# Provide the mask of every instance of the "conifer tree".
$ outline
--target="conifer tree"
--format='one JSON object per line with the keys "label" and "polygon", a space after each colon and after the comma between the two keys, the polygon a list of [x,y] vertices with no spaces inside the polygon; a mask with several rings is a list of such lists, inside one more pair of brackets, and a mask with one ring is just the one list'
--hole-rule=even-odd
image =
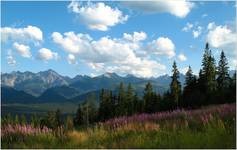
{"label": "conifer tree", "polygon": [[124,84],[121,82],[119,86],[118,97],[118,102],[117,113],[119,116],[126,115],[126,105],[125,107],[126,101],[126,95],[125,91]]}
{"label": "conifer tree", "polygon": [[185,83],[184,92],[183,90],[182,105],[184,107],[194,107],[192,106],[197,105],[196,98],[197,95],[195,95],[197,88],[196,82],[196,78],[193,74],[191,67],[189,66],[187,73],[186,71]]}
{"label": "conifer tree", "polygon": [[204,84],[205,82],[205,90],[206,90],[208,94],[212,94],[216,89],[216,72],[215,61],[214,57],[213,57],[208,43],[206,43],[206,45],[204,53],[202,63],[201,76],[203,79]]}
{"label": "conifer tree", "polygon": [[145,112],[149,113],[153,112],[153,109],[152,100],[154,97],[152,85],[149,81],[146,85],[144,92],[144,96],[143,97],[145,105],[144,104],[145,108]]}
{"label": "conifer tree", "polygon": [[73,121],[74,123],[74,124],[78,126],[78,125],[82,125],[83,123],[83,114],[84,116],[82,108],[82,104],[79,104],[78,107],[76,114],[76,115]]}
{"label": "conifer tree", "polygon": [[228,72],[229,67],[227,66],[228,64],[227,59],[223,51],[222,50],[220,57],[220,58],[217,69],[217,86],[219,91],[222,91],[229,86],[229,72],[228,74],[229,70]]}
{"label": "conifer tree", "polygon": [[16,113],[14,122],[16,125],[19,124],[19,118],[17,114]]}
{"label": "conifer tree", "polygon": [[181,85],[178,79],[179,79],[179,72],[176,65],[176,63],[174,60],[173,67],[173,71],[172,69],[173,74],[171,78],[172,78],[172,80],[170,86],[171,97],[173,100],[176,106],[173,106],[177,108],[179,106],[179,102],[181,94]]}
{"label": "conifer tree", "polygon": [[130,115],[133,114],[134,110],[134,93],[131,83],[129,83],[127,88],[126,95],[126,104],[125,102],[126,110],[126,115]]}

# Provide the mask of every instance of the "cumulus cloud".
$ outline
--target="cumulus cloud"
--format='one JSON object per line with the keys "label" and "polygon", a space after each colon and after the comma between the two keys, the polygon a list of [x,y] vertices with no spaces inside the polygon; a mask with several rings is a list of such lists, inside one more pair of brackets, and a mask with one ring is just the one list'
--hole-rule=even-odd
{"label": "cumulus cloud", "polygon": [[76,57],[72,54],[68,54],[67,59],[68,63],[71,64],[77,64]]}
{"label": "cumulus cloud", "polygon": [[90,36],[86,34],[76,34],[73,32],[67,32],[63,35],[57,32],[53,32],[52,35],[53,41],[58,44],[65,50],[71,53],[78,53],[80,52],[89,50],[90,45],[90,41],[92,40]]}
{"label": "cumulus cloud", "polygon": [[236,32],[232,30],[225,25],[220,25],[218,26],[214,24],[216,23],[209,23],[207,29],[208,27],[208,33],[206,39],[208,43],[209,41],[210,46],[214,48],[217,48],[224,51],[230,59],[230,62],[232,67],[236,67],[236,61],[233,60],[235,60],[237,56],[236,45]]}
{"label": "cumulus cloud", "polygon": [[194,3],[184,0],[166,0],[168,1],[159,0],[157,1],[131,1],[122,3],[124,4],[124,5],[136,10],[139,10],[146,13],[169,13],[176,16],[180,18],[185,18],[194,6]]}
{"label": "cumulus cloud", "polygon": [[81,6],[80,5],[78,2],[74,1],[73,1],[68,5],[68,9],[73,12],[77,14],[79,17],[81,22],[86,25],[89,29],[104,31],[106,31],[110,28],[109,27],[115,26],[116,24],[123,23],[128,20],[128,16],[123,14],[118,8],[113,8],[101,2],[97,3],[87,3],[87,5]]}
{"label": "cumulus cloud", "polygon": [[211,30],[216,27],[215,22],[212,22],[208,24],[207,29],[210,30]]}
{"label": "cumulus cloud", "polygon": [[49,49],[45,48],[41,48],[40,50],[39,48],[38,54],[38,58],[41,60],[48,61],[46,60],[56,59],[57,61],[58,57],[58,53],[54,52],[53,52]]}
{"label": "cumulus cloud", "polygon": [[123,38],[130,41],[137,42],[145,40],[147,37],[147,36],[145,32],[134,32],[133,35],[126,33],[123,34]]}
{"label": "cumulus cloud", "polygon": [[192,34],[193,32],[193,38],[197,38],[201,35],[202,31],[202,27],[200,26],[198,26],[196,30],[193,30]]}
{"label": "cumulus cloud", "polygon": [[183,54],[182,53],[178,55],[178,59],[181,61],[186,61],[187,59],[187,57]]}
{"label": "cumulus cloud", "polygon": [[26,45],[17,43],[18,42],[14,42],[13,46],[22,57],[30,58],[31,56],[30,47]]}
{"label": "cumulus cloud", "polygon": [[122,74],[126,74],[131,73],[137,76],[144,77],[148,77],[157,75],[164,71],[166,68],[165,66],[157,62],[146,57],[142,58],[136,55],[136,52],[142,50],[142,46],[141,41],[146,39],[146,34],[143,32],[134,32],[133,34],[125,33],[122,38],[101,37],[99,40],[95,40],[88,35],[82,34],[76,34],[73,32],[67,32],[63,34],[63,35],[55,31],[52,35],[53,41],[57,44],[67,52],[74,55],[75,57],[79,57],[79,59],[87,64],[90,68],[94,70],[98,73],[109,72],[116,72]]}
{"label": "cumulus cloud", "polygon": [[6,42],[10,40],[15,41],[28,41],[32,42],[37,43],[43,40],[43,33],[38,27],[32,26],[28,26],[24,28],[17,28],[5,27],[1,28],[1,38],[3,42]]}
{"label": "cumulus cloud", "polygon": [[16,65],[16,61],[15,58],[14,58],[11,50],[8,50],[7,57],[7,64],[10,66],[15,66]]}
{"label": "cumulus cloud", "polygon": [[153,52],[158,55],[168,56],[168,58],[171,58],[175,56],[175,46],[171,40],[169,38],[165,37],[161,37],[156,40],[154,40],[148,44],[148,50]]}
{"label": "cumulus cloud", "polygon": [[183,27],[182,31],[186,32],[190,31],[193,27],[193,24],[192,24],[188,22],[185,27]]}
{"label": "cumulus cloud", "polygon": [[186,74],[187,70],[188,72],[189,67],[183,67],[185,68],[181,68],[180,71],[182,74]]}

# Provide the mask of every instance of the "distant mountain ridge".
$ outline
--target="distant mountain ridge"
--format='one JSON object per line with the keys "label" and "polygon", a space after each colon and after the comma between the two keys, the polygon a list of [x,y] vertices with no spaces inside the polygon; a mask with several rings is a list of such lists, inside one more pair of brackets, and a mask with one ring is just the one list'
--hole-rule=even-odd
{"label": "distant mountain ridge", "polygon": [[[162,94],[168,90],[172,78],[168,75],[163,75],[156,78],[155,77],[149,78],[140,78],[132,75],[128,75],[124,77],[120,76],[115,73],[107,73],[94,77],[83,75],[78,75],[73,78],[61,75],[54,71],[50,69],[50,70],[33,73],[28,71],[24,72],[20,72],[18,71],[10,73],[1,73],[1,82],[2,92],[4,96],[2,99],[4,98],[3,102],[13,102],[15,97],[15,102],[20,102],[26,100],[21,100],[21,97],[29,97],[31,100],[31,102],[62,102],[66,101],[71,100],[75,102],[85,99],[88,93],[96,93],[96,97],[98,97],[99,90],[103,88],[113,90],[114,92],[118,91],[119,82],[123,82],[126,86],[129,82],[132,84],[135,92],[140,96],[142,96],[145,86],[149,81],[153,86],[154,91]],[[180,80],[182,87],[185,83],[185,75],[180,74]],[[20,96],[11,97],[8,93],[7,92],[14,92]],[[10,96],[12,100],[9,100]]]}

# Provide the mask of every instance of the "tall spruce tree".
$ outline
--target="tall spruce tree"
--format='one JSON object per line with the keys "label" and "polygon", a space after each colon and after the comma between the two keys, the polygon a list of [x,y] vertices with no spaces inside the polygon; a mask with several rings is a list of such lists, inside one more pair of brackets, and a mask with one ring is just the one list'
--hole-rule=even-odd
{"label": "tall spruce tree", "polygon": [[100,93],[99,100],[100,101],[99,108],[99,120],[103,121],[107,118],[106,115],[107,110],[105,109],[107,109],[106,106],[107,108],[106,104],[107,106],[106,101],[106,93],[105,89],[102,89]]}
{"label": "tall spruce tree", "polygon": [[206,89],[208,93],[211,93],[216,90],[216,70],[215,61],[214,57],[213,57],[208,43],[206,43],[206,45],[203,57],[202,64],[201,76],[204,78],[204,82],[206,83],[205,86],[205,91]]}
{"label": "tall spruce tree", "polygon": [[193,74],[191,67],[189,66],[188,70],[185,75],[186,75],[185,79],[185,83],[186,87],[190,86],[193,82],[195,78],[195,76]]}
{"label": "tall spruce tree", "polygon": [[182,104],[183,107],[193,107],[193,104],[194,106],[196,102],[195,100],[195,96],[197,95],[194,95],[196,90],[196,78],[193,74],[191,67],[189,65],[188,71],[186,73],[185,82],[185,86],[183,91]]}
{"label": "tall spruce tree", "polygon": [[149,81],[146,85],[144,92],[144,96],[143,97],[145,105],[144,104],[145,108],[145,112],[150,113],[154,112],[153,111],[153,107],[154,107],[152,103],[154,96],[152,85]]}
{"label": "tall spruce tree", "polygon": [[217,86],[219,91],[223,91],[225,89],[229,86],[230,79],[229,77],[229,73],[228,68],[229,70],[227,59],[223,51],[222,50],[220,57],[220,58],[217,69]]}
{"label": "tall spruce tree", "polygon": [[200,70],[199,79],[200,91],[203,91],[200,93],[203,93],[203,98],[200,98],[203,100],[201,100],[203,104],[209,104],[214,102],[215,101],[216,83],[216,70],[215,61],[214,57],[213,57],[208,43],[206,43],[206,45],[203,57],[202,64],[202,69]]}
{"label": "tall spruce tree", "polygon": [[173,106],[177,108],[178,106],[179,108],[179,102],[181,94],[181,85],[179,81],[179,72],[177,68],[176,62],[174,60],[173,67],[173,71],[172,69],[173,74],[171,78],[172,78],[172,80],[170,86],[171,97],[173,100],[176,106]]}
{"label": "tall spruce tree", "polygon": [[126,95],[126,101],[125,105],[126,109],[126,115],[132,115],[134,111],[134,93],[133,88],[131,84],[132,83],[129,83],[127,88]]}
{"label": "tall spruce tree", "polygon": [[121,82],[119,86],[118,97],[118,102],[117,113],[119,116],[126,115],[126,105],[125,107],[126,103],[126,94],[124,86],[125,85]]}
{"label": "tall spruce tree", "polygon": [[231,80],[229,76],[229,73],[228,68],[229,70],[227,59],[223,51],[222,51],[220,55],[220,58],[217,69],[217,94],[216,92],[218,103],[223,103],[225,102],[228,95],[228,87],[230,86]]}

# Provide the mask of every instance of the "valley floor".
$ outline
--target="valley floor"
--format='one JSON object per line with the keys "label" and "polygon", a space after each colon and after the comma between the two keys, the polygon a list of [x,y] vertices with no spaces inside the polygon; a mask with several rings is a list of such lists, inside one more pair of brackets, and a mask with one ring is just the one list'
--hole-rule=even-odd
{"label": "valley floor", "polygon": [[223,105],[211,106],[197,110],[186,111],[182,110],[178,110],[171,112],[163,112],[152,114],[142,114],[129,117],[124,117],[112,119],[105,122],[96,124],[92,127],[70,130],[72,131],[66,131],[62,134],[55,134],[52,132],[43,132],[35,134],[27,134],[27,132],[11,132],[2,127],[1,144],[2,148],[236,148],[236,128],[235,124],[236,120],[235,116],[236,114],[236,104],[225,104]]}

